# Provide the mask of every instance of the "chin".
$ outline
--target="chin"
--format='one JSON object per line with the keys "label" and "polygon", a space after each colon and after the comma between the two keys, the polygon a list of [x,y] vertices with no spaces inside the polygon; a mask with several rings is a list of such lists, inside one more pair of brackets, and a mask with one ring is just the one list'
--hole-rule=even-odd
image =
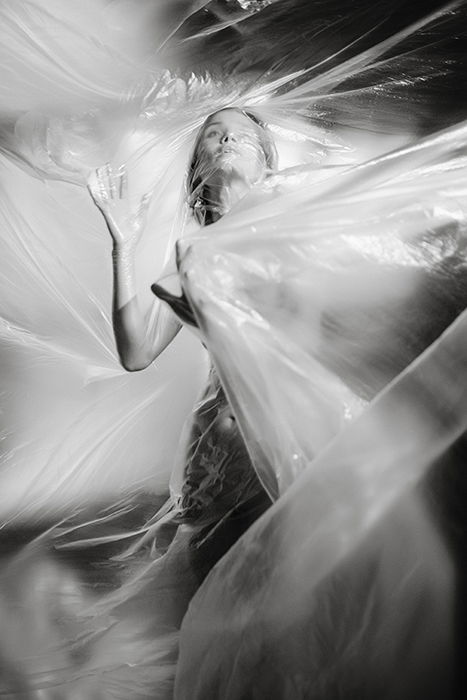
{"label": "chin", "polygon": [[221,155],[216,158],[216,162],[219,168],[223,169],[226,167],[232,168],[238,160],[238,155],[235,153],[226,153]]}
{"label": "chin", "polygon": [[245,167],[245,163],[235,154],[229,154],[221,158],[218,163],[219,170],[223,172],[224,174],[234,176],[240,179],[248,181],[253,179],[252,167]]}

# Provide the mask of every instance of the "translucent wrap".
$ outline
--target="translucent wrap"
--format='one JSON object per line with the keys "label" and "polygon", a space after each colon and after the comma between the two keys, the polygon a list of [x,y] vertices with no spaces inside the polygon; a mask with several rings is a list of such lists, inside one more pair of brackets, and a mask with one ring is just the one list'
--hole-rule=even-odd
{"label": "translucent wrap", "polygon": [[[352,194],[353,184],[376,166],[381,171],[388,165],[381,160],[347,174],[333,196],[328,186],[308,187],[297,219],[255,219],[260,209],[249,209],[249,227],[237,228],[234,219],[220,221],[216,234],[191,243],[180,258],[183,280],[261,480],[276,502],[216,567],[195,598],[184,622],[177,697],[313,697],[437,697],[449,687],[449,656],[452,643],[447,602],[451,571],[445,552],[414,487],[434,461],[459,439],[466,427],[465,357],[466,319],[463,314],[438,342],[431,344],[466,305],[465,255],[467,211],[465,190],[457,163],[449,163],[449,134],[445,133],[421,145],[430,161],[442,142],[443,178],[454,168],[453,190],[417,202],[409,181],[419,182],[420,170],[406,171],[401,185],[397,175],[366,194]],[[438,165],[426,169],[424,187],[439,180]],[[391,169],[408,155],[402,150],[391,157]],[[394,659],[401,677],[394,681]],[[276,190],[274,204],[280,206],[281,195]],[[410,643],[401,629],[410,630]]]}
{"label": "translucent wrap", "polygon": [[[2,76],[0,80],[0,266],[1,450],[0,696],[9,699],[82,700],[370,698],[458,698],[465,680],[465,510],[466,348],[467,110],[459,88],[465,81],[466,2],[428,2],[422,11],[407,2],[271,0],[86,0],[75,6],[55,0],[18,0],[0,5]],[[123,331],[119,316],[137,300],[143,322]]]}

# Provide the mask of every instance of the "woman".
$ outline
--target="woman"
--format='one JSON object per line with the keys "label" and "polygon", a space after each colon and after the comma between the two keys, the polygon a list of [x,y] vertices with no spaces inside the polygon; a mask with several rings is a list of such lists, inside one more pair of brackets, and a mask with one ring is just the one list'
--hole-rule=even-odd
{"label": "woman", "polygon": [[[212,565],[270,503],[257,478],[215,370],[211,369],[207,387],[195,409],[193,419],[185,431],[189,436],[184,445],[181,483],[177,485],[177,474],[172,481],[176,504],[170,522],[197,525],[193,540],[201,554],[195,565],[202,579]],[[123,170],[115,174],[108,165],[98,170],[89,183],[90,193],[104,217],[113,240],[114,279],[113,324],[119,357],[123,366],[130,371],[145,369],[170,344],[184,323],[197,325],[184,293],[179,297],[157,284],[151,286],[156,298],[148,309],[136,292],[135,269],[135,251],[144,228],[149,197],[144,197],[137,212],[129,215],[126,197],[126,175]],[[275,168],[277,160],[275,145],[264,124],[252,113],[236,108],[226,108],[208,116],[196,139],[186,183],[187,201],[192,217],[193,229],[213,224],[239,203],[252,187],[264,181]],[[173,254],[163,273],[164,283],[171,286],[178,281],[175,258]],[[206,547],[202,546],[209,534],[215,531],[215,535]]]}

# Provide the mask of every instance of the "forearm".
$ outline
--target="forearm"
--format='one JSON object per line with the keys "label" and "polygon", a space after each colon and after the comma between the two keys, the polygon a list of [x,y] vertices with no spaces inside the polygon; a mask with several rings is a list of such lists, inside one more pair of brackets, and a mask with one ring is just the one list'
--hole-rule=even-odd
{"label": "forearm", "polygon": [[118,352],[122,365],[130,371],[145,368],[156,358],[175,336],[180,328],[180,324],[170,311],[155,298],[151,300],[138,294],[136,282],[135,263],[136,248],[145,225],[147,208],[150,198],[149,192],[142,197],[137,207],[132,209],[127,196],[126,170],[122,167],[116,171],[108,164],[91,173],[88,182],[88,188],[94,202],[104,217],[105,221],[113,242],[113,326]]}
{"label": "forearm", "polygon": [[155,297],[152,304],[143,304],[141,299],[137,292],[135,268],[135,246],[131,243],[114,244],[113,255],[114,287],[113,304],[113,325],[117,348],[121,363],[129,371],[144,369],[155,359],[177,334],[180,326],[169,310],[161,307],[161,303]]}
{"label": "forearm", "polygon": [[112,253],[113,265],[113,325],[118,354],[124,367],[131,370],[138,361],[138,356],[142,354],[146,332],[145,325],[145,315],[137,295],[135,268],[135,245],[131,243],[114,244]]}

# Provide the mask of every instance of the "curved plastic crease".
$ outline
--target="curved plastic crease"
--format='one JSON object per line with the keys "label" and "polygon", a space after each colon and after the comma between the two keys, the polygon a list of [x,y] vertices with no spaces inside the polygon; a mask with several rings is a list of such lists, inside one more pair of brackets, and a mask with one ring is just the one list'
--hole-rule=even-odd
{"label": "curved plastic crease", "polygon": [[[263,0],[85,0],[78,5],[52,0],[19,0],[0,4],[0,239],[0,450],[0,626],[0,696],[7,698],[125,699],[184,698],[410,698],[449,697],[458,640],[453,635],[454,584],[460,568],[456,536],[463,517],[449,513],[449,490],[457,487],[465,427],[465,343],[467,199],[466,110],[458,89],[465,79],[466,1],[429,2],[422,11],[406,2]],[[127,373],[119,363],[112,326],[112,245],[105,223],[86,189],[89,176],[102,165],[110,173],[125,174],[127,190],[119,193],[130,219],[147,203],[147,223],[136,252],[137,293],[148,307],[155,303],[151,285],[191,324],[145,371]],[[219,169],[209,157],[208,130],[217,111],[234,107],[244,124],[240,139],[251,187],[247,196],[220,211],[208,187]],[[154,305],[152,321],[172,318],[169,306]],[[217,161],[234,162],[236,149],[222,148]],[[427,496],[433,469],[444,486]],[[433,519],[431,500],[442,514]]]}

